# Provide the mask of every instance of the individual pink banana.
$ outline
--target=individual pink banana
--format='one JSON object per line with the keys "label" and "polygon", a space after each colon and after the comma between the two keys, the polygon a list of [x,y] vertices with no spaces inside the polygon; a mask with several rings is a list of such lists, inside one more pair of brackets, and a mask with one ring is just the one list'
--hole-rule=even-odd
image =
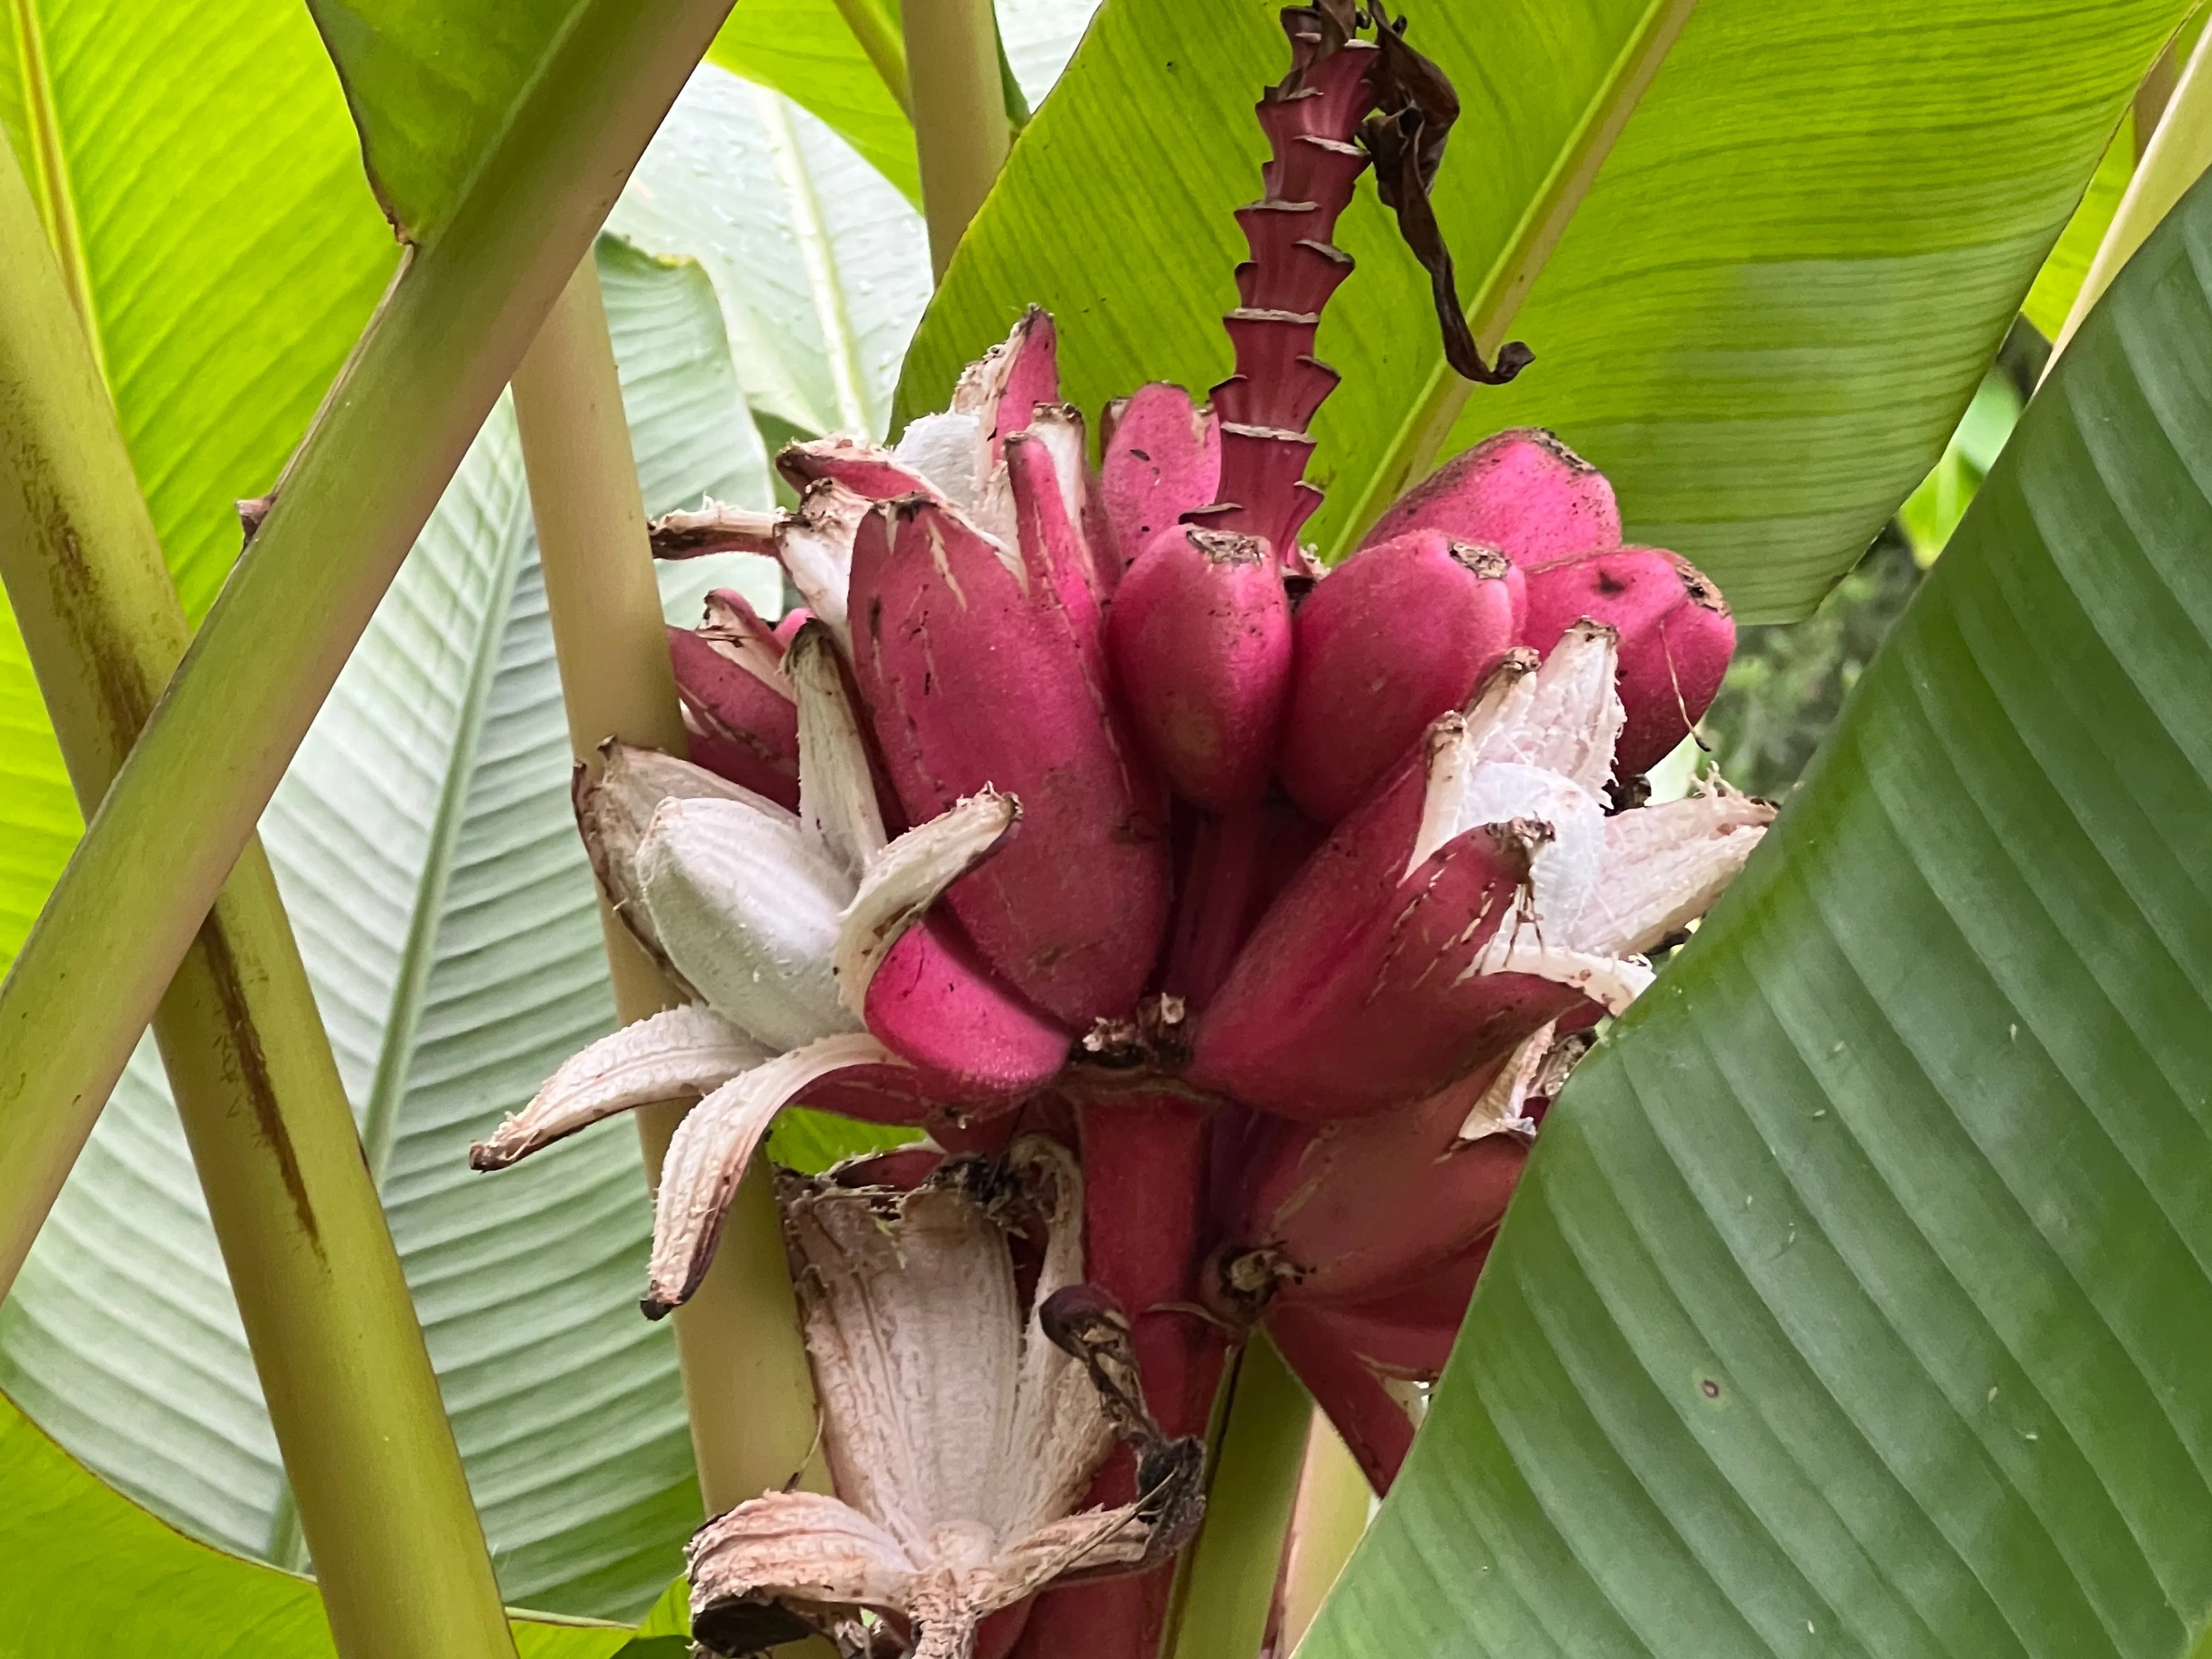
{"label": "individual pink banana", "polygon": [[1613,492],[1603,475],[1547,430],[1517,428],[1498,433],[1455,457],[1394,502],[1370,530],[1363,545],[1371,547],[1417,530],[1437,530],[1455,539],[1495,548],[1528,568],[1571,555],[1619,547],[1622,526]]}
{"label": "individual pink banana", "polygon": [[[1224,1332],[1195,1310],[1195,1288],[1211,1132],[1206,1108],[1170,1094],[1137,1093],[1085,1104],[1079,1115],[1085,1190],[1085,1274],[1127,1310],[1146,1405],[1160,1434],[1170,1439],[1206,1433],[1228,1345]],[[1158,1651],[1174,1577],[1171,1561],[1136,1575],[1054,1589],[1039,1598],[1018,1654],[1048,1659],[1073,1654],[1148,1656]],[[1125,1504],[1136,1497],[1135,1460],[1126,1444],[1111,1455],[1085,1498],[1086,1506]]]}
{"label": "individual pink banana", "polygon": [[1280,1301],[1352,1304],[1389,1295],[1428,1277],[1480,1244],[1500,1221],[1528,1156],[1528,1142],[1521,1133],[1490,1133],[1468,1139],[1469,1119],[1498,1067],[1490,1066],[1428,1098],[1374,1116],[1314,1124],[1263,1121],[1247,1139],[1230,1188],[1231,1209],[1221,1229],[1228,1243],[1218,1251],[1204,1289],[1209,1304],[1231,1315]]}
{"label": "individual pink banana", "polygon": [[1269,763],[1291,677],[1292,623],[1279,568],[1265,544],[1246,536],[1176,524],[1160,532],[1123,575],[1109,618],[1108,646],[1123,705],[1152,757],[1179,794],[1209,811],[1224,812],[1256,804],[1267,788]]}
{"label": "individual pink banana", "polygon": [[1060,403],[1056,355],[1056,332],[1052,317],[1040,307],[1030,305],[1006,341],[964,373],[955,392],[953,409],[975,415],[991,439],[990,459],[999,459],[1006,439],[1030,427],[1037,406]]}
{"label": "individual pink banana", "polygon": [[1412,1411],[1415,1390],[1401,1383],[1395,1391],[1389,1381],[1364,1362],[1325,1309],[1285,1306],[1268,1321],[1268,1333],[1279,1354],[1326,1413],[1378,1495],[1386,1495],[1411,1448],[1417,1424]]}
{"label": "individual pink banana", "polygon": [[1027,1000],[1074,1029],[1127,1013],[1142,991],[1165,927],[1168,871],[1158,787],[1131,750],[1086,654],[1081,631],[1049,584],[1010,567],[1002,550],[939,502],[908,497],[871,511],[856,536],[849,606],[856,677],[890,776],[910,818],[921,822],[989,786],[1016,797],[1024,810],[1023,829],[1001,854],[950,889],[946,902],[988,963]]}
{"label": "individual pink banana", "polygon": [[1165,993],[1183,1000],[1190,1012],[1202,1012],[1218,991],[1261,918],[1324,839],[1327,834],[1279,796],[1270,796],[1255,805],[1224,814],[1189,814],[1178,858],[1177,890],[1184,896],[1177,907],[1161,987]]}
{"label": "individual pink banana", "polygon": [[[1173,1092],[1138,1091],[1085,1103],[1077,1116],[1085,1188],[1085,1271],[1088,1280],[1125,1311],[1153,1440],[1176,1441],[1206,1433],[1227,1349],[1225,1334],[1194,1307],[1194,1288],[1212,1136],[1207,1108]],[[1039,1598],[1018,1655],[1048,1659],[1071,1653],[1138,1656],[1158,1653],[1174,1579],[1171,1562],[1138,1573],[1053,1589]],[[1109,1457],[1085,1497],[1085,1506],[1126,1504],[1137,1496],[1138,1462],[1126,1443]]]}
{"label": "individual pink banana", "polygon": [[787,444],[775,457],[779,472],[800,493],[827,480],[871,501],[888,501],[915,493],[929,494],[972,511],[988,489],[1007,436],[1030,428],[1038,406],[1058,404],[1054,326],[1049,314],[1032,305],[1008,337],[962,374],[949,410],[914,420],[894,452],[844,435]]}
{"label": "individual pink banana", "polygon": [[[798,701],[804,775],[801,824],[859,882],[840,915],[831,966],[839,1001],[902,1061],[921,1075],[915,1091],[945,1105],[1021,1094],[1051,1079],[1064,1065],[1073,1036],[1024,1003],[988,972],[936,902],[947,887],[1000,854],[1018,835],[1022,808],[1014,798],[985,788],[894,840],[886,840],[874,763],[845,670],[828,628],[817,623],[800,630],[785,661]],[[840,1087],[876,1080],[847,1079]]]}
{"label": "individual pink banana", "polygon": [[1442,1372],[1497,1235],[1494,1230],[1466,1252],[1433,1269],[1417,1282],[1390,1295],[1366,1302],[1317,1308],[1368,1367],[1396,1380],[1432,1383]]}
{"label": "individual pink banana", "polygon": [[1717,695],[1734,650],[1735,630],[1731,611],[1718,589],[1684,557],[1658,548],[1619,548],[1529,566],[1527,574],[1528,599],[1519,641],[1547,653],[1574,622],[1585,617],[1614,628],[1619,640],[1618,689],[1627,718],[1615,750],[1614,775],[1622,781],[1644,774],[1682,741]]}
{"label": "individual pink banana", "polygon": [[1452,539],[1438,530],[1421,530],[1361,550],[1317,583],[1297,612],[1296,659],[1277,767],[1285,791],[1310,817],[1330,825],[1343,818],[1407,753],[1434,719],[1464,704],[1516,641],[1524,605],[1522,573],[1496,550]]}
{"label": "individual pink banana", "polygon": [[1416,1422],[1410,1407],[1415,1385],[1431,1383],[1442,1373],[1491,1246],[1489,1237],[1406,1290],[1376,1301],[1347,1305],[1318,1305],[1285,1301],[1271,1308],[1267,1326],[1279,1349],[1328,1415],[1378,1494],[1388,1492],[1410,1447]]}
{"label": "individual pink banana", "polygon": [[868,984],[864,1014],[870,1030],[908,1063],[955,1086],[938,1093],[941,1104],[975,1102],[977,1096],[1016,1095],[1049,1081],[1065,1065],[1073,1038],[1067,1030],[1031,1008],[989,972],[953,927],[933,916],[912,927],[890,948]]}
{"label": "individual pink banana", "polygon": [[742,595],[732,590],[718,590],[707,596],[705,621],[698,629],[667,629],[671,655],[694,762],[787,808],[797,807],[799,763],[796,708],[792,690],[781,668],[784,644]]}
{"label": "individual pink banana", "polygon": [[1103,595],[1109,590],[1086,526],[1089,484],[1084,428],[1080,413],[1063,404],[1037,408],[1031,426],[1003,440],[1003,458],[1012,510],[1014,538],[1031,580],[1048,584],[1084,654],[1087,673],[1095,678],[1103,675]]}
{"label": "individual pink banana", "polygon": [[787,482],[804,496],[811,485],[831,481],[868,501],[882,501],[932,488],[921,474],[884,451],[863,441],[842,435],[787,445],[775,457],[775,465]]}
{"label": "individual pink banana", "polygon": [[1421,827],[1426,787],[1425,754],[1418,750],[1364,805],[1343,821],[1270,909],[1196,1027],[1188,1078],[1200,1085],[1301,1121],[1365,1115],[1431,1094],[1506,1050],[1580,998],[1579,993],[1525,975],[1482,975],[1473,971],[1486,945],[1518,909],[1547,829],[1533,822],[1480,824],[1447,841],[1410,872],[1406,868]]}
{"label": "individual pink banana", "polygon": [[1220,435],[1218,418],[1210,407],[1194,408],[1190,394],[1181,386],[1156,382],[1143,386],[1127,398],[1109,404],[1103,426],[1098,495],[1114,556],[1124,569],[1163,531],[1188,513],[1216,501],[1220,471]]}

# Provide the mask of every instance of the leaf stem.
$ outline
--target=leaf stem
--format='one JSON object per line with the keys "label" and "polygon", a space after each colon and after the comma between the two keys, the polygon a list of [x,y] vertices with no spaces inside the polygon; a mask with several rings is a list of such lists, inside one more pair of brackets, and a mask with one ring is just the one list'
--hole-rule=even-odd
{"label": "leaf stem", "polygon": [[410,253],[277,486],[275,501],[112,785],[0,990],[0,1290],[11,1281],[114,1082],[323,699],[528,342],[727,8],[727,0],[684,0],[646,9],[625,0],[588,0],[575,14],[478,164],[453,216],[431,241]]}
{"label": "leaf stem", "polygon": [[990,190],[1011,149],[1012,132],[1003,92],[997,33],[991,0],[904,0],[902,16],[910,94],[908,106],[915,132],[933,276],[940,283],[963,234]]}
{"label": "leaf stem", "polygon": [[[594,258],[586,255],[514,375],[513,390],[569,731],[578,760],[596,769],[600,742],[610,737],[682,755],[685,741],[630,441]],[[766,1167],[758,1164],[737,1195],[713,1267],[696,1296],[676,1314],[677,1339],[701,1483],[710,1513],[782,1486],[807,1462],[815,1435],[816,1406]],[[602,899],[599,908],[619,1018],[628,1023],[677,1005],[675,991]],[[640,1131],[652,1179],[688,1103],[668,1103],[640,1115]]]}
{"label": "leaf stem", "polygon": [[[1485,275],[1466,309],[1468,324],[1486,359],[1494,359],[1522,304],[1590,189],[1612,149],[1690,18],[1697,0],[1650,0],[1643,19],[1616,58],[1610,73]],[[1349,553],[1386,507],[1412,483],[1431,469],[1468,400],[1474,384],[1454,373],[1439,357],[1429,372],[1421,397],[1411,410],[1344,522],[1332,561]]]}
{"label": "leaf stem", "polygon": [[1365,1530],[1372,1505],[1372,1491],[1364,1474],[1325,1414],[1316,1407],[1311,1416],[1273,1618],[1273,1651],[1287,1656],[1296,1649]]}
{"label": "leaf stem", "polygon": [[880,0],[832,0],[837,11],[902,112],[912,119],[907,49],[896,20]]}
{"label": "leaf stem", "polygon": [[2043,372],[2045,376],[2122,267],[2212,162],[2212,27],[2201,35],[2143,150],[2142,157],[2085,276]]}
{"label": "leaf stem", "polygon": [[29,185],[59,263],[62,275],[104,383],[106,371],[103,339],[90,289],[89,270],[56,107],[52,76],[36,0],[9,0],[13,35],[23,95]]}
{"label": "leaf stem", "polygon": [[[153,1024],[258,1372],[337,1650],[352,1659],[511,1658],[514,1651],[483,1540],[404,1276],[356,1137],[353,1118],[271,872],[257,839],[250,841],[161,1002]],[[189,627],[64,280],[13,153],[0,154],[0,431],[14,489],[0,489],[0,568],[82,805],[97,807],[187,643]],[[98,999],[88,982],[76,1006]]]}
{"label": "leaf stem", "polygon": [[1253,1334],[1238,1358],[1220,1432],[1204,1522],[1189,1550],[1164,1650],[1170,1659],[1251,1659],[1260,1650],[1277,1586],[1313,1409],[1311,1400],[1262,1333]]}

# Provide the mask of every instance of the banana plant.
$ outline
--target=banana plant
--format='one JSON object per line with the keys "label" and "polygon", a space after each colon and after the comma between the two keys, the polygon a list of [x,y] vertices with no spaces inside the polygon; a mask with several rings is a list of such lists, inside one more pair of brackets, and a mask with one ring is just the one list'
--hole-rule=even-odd
{"label": "banana plant", "polygon": [[[2202,191],[2144,243],[2200,142],[2200,97],[2140,92],[2187,6],[1759,9],[1745,0],[1221,8],[1201,31],[1175,9],[797,0],[439,14],[376,0],[230,18],[216,55],[149,51],[117,0],[23,7],[0,115],[27,185],[15,385],[14,635],[0,655],[15,962],[0,994],[4,1464],[26,1497],[0,1550],[0,1647],[321,1653],[842,1650],[1121,1659],[1316,1651],[2191,1652],[2203,1638],[2186,1328],[2193,1030],[2185,819],[2200,642],[2188,626]],[[1650,789],[1721,685],[1737,623],[1803,616],[1946,451],[1972,449],[1981,493],[1796,796]],[[2021,306],[2072,337],[2003,450],[1963,413]],[[234,937],[289,991],[196,1026],[177,1011]],[[406,1375],[411,1451],[395,1458],[337,1402]],[[267,178],[278,277],[238,274],[236,191]],[[152,634],[95,579],[124,550],[171,622]],[[349,1379],[339,1285],[389,1287]],[[377,1527],[348,1537],[331,1468],[358,1468]],[[1310,1636],[1372,1489],[1389,1496]],[[135,52],[171,95],[114,102]]]}

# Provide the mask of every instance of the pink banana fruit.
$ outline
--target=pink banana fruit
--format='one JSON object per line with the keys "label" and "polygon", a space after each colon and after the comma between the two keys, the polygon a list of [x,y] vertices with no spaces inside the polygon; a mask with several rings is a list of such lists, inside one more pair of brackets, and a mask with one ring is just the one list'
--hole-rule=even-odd
{"label": "pink banana fruit", "polygon": [[[1344,820],[1267,912],[1196,1028],[1188,1078],[1197,1085],[1300,1121],[1370,1115],[1443,1088],[1580,999],[1565,988],[1508,986],[1473,971],[1486,945],[1516,911],[1547,830],[1530,821],[1481,824],[1455,836],[1407,869],[1423,821],[1426,753],[1417,750],[1365,804]],[[1432,727],[1431,746],[1455,716]]]}
{"label": "pink banana fruit", "polygon": [[1268,1321],[1268,1334],[1284,1360],[1309,1390],[1353,1455],[1378,1496],[1387,1494],[1410,1449],[1417,1425],[1413,1389],[1401,1383],[1395,1389],[1361,1359],[1323,1309],[1285,1306]]}
{"label": "pink banana fruit", "polygon": [[1049,583],[1010,564],[1004,550],[939,502],[907,497],[870,513],[855,538],[850,604],[855,674],[891,780],[910,818],[921,822],[989,786],[1016,797],[1023,808],[1023,829],[995,858],[950,890],[945,902],[985,960],[1021,997],[1078,1030],[1098,1018],[1126,1015],[1144,988],[1165,927],[1168,871],[1158,785],[1128,748],[1103,685],[1089,667],[1082,632]]}
{"label": "pink banana fruit", "polygon": [[[1078,1112],[1085,1194],[1085,1272],[1088,1280],[1109,1292],[1128,1316],[1146,1406],[1160,1434],[1170,1439],[1205,1435],[1227,1349],[1225,1335],[1194,1307],[1211,1130],[1206,1108],[1173,1094],[1139,1092],[1085,1103]],[[1168,1561],[1141,1573],[1050,1589],[1039,1597],[1018,1654],[1045,1659],[1077,1653],[1120,1656],[1157,1654],[1169,1608],[1174,1565]],[[1124,1504],[1136,1497],[1136,1460],[1125,1444],[1108,1458],[1085,1497],[1086,1506]]]}
{"label": "pink banana fruit", "polygon": [[1468,1139],[1469,1120],[1497,1069],[1493,1066],[1429,1097],[1374,1116],[1309,1125],[1275,1120],[1260,1124],[1243,1148],[1223,1233],[1231,1242],[1218,1252],[1205,1289],[1209,1304],[1231,1314],[1282,1302],[1345,1304],[1373,1300],[1431,1276],[1480,1244],[1498,1224],[1526,1161],[1529,1144],[1522,1133],[1489,1133]]}
{"label": "pink banana fruit", "polygon": [[1498,549],[1518,564],[1529,568],[1575,554],[1619,547],[1622,526],[1613,493],[1605,476],[1546,429],[1516,428],[1498,433],[1457,455],[1399,498],[1378,520],[1362,544],[1370,548],[1417,530],[1436,530],[1455,539]]}
{"label": "pink banana fruit", "polygon": [[803,495],[818,483],[832,482],[868,501],[882,501],[932,488],[921,472],[864,440],[841,435],[788,444],[775,456],[775,465],[787,482]]}
{"label": "pink banana fruit", "polygon": [[693,761],[787,808],[797,805],[799,764],[796,703],[781,665],[784,646],[743,596],[731,590],[716,590],[706,600],[705,620],[696,630],[669,627],[667,637]]}
{"label": "pink banana fruit", "polygon": [[1547,653],[1575,621],[1585,617],[1613,627],[1619,638],[1618,686],[1627,718],[1615,752],[1614,775],[1624,781],[1645,773],[1680,743],[1713,702],[1732,655],[1735,635],[1731,611],[1716,586],[1681,556],[1657,548],[1617,548],[1529,566],[1527,576],[1528,597],[1520,642]]}
{"label": "pink banana fruit", "polygon": [[1102,595],[1109,590],[1086,526],[1089,490],[1085,433],[1080,413],[1063,404],[1037,408],[1031,426],[1003,440],[1003,458],[1014,535],[1030,580],[1048,583],[1081,647],[1088,672],[1094,678],[1103,675]]}
{"label": "pink banana fruit", "polygon": [[1254,806],[1221,814],[1189,814],[1178,866],[1178,902],[1161,988],[1184,1000],[1189,1012],[1200,1012],[1211,1002],[1261,917],[1325,838],[1327,833],[1278,796]]}
{"label": "pink banana fruit", "polygon": [[962,373],[949,410],[913,420],[893,452],[843,435],[788,445],[775,458],[778,468],[796,489],[830,480],[870,501],[886,501],[916,493],[932,495],[975,515],[982,506],[1002,456],[1005,439],[1030,428],[1037,406],[1058,404],[1054,325],[1048,314],[1032,305],[1007,338]]}
{"label": "pink banana fruit", "polygon": [[1522,573],[1494,549],[1453,540],[1439,531],[1422,530],[1364,548],[1317,583],[1297,612],[1296,659],[1277,767],[1285,789],[1305,812],[1324,824],[1342,819],[1405,755],[1436,717],[1463,706],[1516,641],[1524,605]]}
{"label": "pink banana fruit", "polygon": [[[1086,1209],[1085,1285],[1079,1304],[1104,1313],[1120,1329],[1120,1365],[1134,1368],[1139,1398],[1131,1402],[1144,1422],[1134,1435],[1117,1423],[1122,1443],[1099,1469],[1085,1498],[1086,1506],[1114,1507],[1157,1497],[1178,1460],[1158,1455],[1177,1448],[1194,1456],[1208,1425],[1227,1347],[1225,1335],[1192,1304],[1206,1137],[1204,1107],[1173,1097],[1139,1096],[1085,1110],[1079,1128],[1087,1194],[1109,1183],[1115,1191],[1103,1218]],[[1156,1567],[1070,1593],[1044,1613],[1047,1634],[1084,1625],[1138,1635],[1137,1648],[1157,1649],[1173,1575],[1170,1562]]]}
{"label": "pink banana fruit", "polygon": [[1171,1438],[1204,1433],[1226,1348],[1222,1331],[1196,1309],[1212,1138],[1209,1105],[1171,1092],[1136,1092],[1084,1102],[1078,1109],[1081,1158],[1086,1187],[1085,1277],[1110,1292],[1128,1313],[1147,1403],[1162,1433]]}
{"label": "pink banana fruit", "polygon": [[1463,1254],[1439,1266],[1407,1287],[1373,1301],[1316,1308],[1369,1368],[1396,1380],[1431,1383],[1440,1376],[1468,1307],[1478,1279],[1497,1237],[1493,1231]]}
{"label": "pink banana fruit", "polygon": [[889,949],[868,983],[864,1001],[866,1023],[890,1049],[931,1078],[953,1085],[933,1091],[940,1104],[954,1104],[990,1095],[1015,1095],[1049,1081],[1065,1065],[1073,1039],[1069,1032],[1024,1002],[986,969],[957,932],[940,918],[931,917],[911,927]]}
{"label": "pink banana fruit", "polygon": [[999,460],[1006,439],[1030,428],[1037,407],[1060,402],[1056,355],[1056,331],[1050,313],[1031,304],[1006,340],[966,372],[955,391],[954,410],[974,415],[990,437],[990,459]]}
{"label": "pink banana fruit", "polygon": [[1292,623],[1280,569],[1266,544],[1249,537],[1177,524],[1161,532],[1123,575],[1109,618],[1108,647],[1124,705],[1153,760],[1178,794],[1211,812],[1224,812],[1256,804],[1267,789],[1269,762],[1291,675]]}
{"label": "pink banana fruit", "polygon": [[1114,559],[1124,568],[1162,532],[1188,513],[1216,501],[1220,471],[1220,438],[1218,417],[1209,407],[1194,408],[1190,394],[1181,386],[1156,382],[1143,386],[1127,398],[1109,404],[1103,426],[1098,493]]}
{"label": "pink banana fruit", "polygon": [[1347,1306],[1285,1303],[1271,1310],[1267,1323],[1271,1337],[1345,1439],[1378,1495],[1387,1492],[1400,1470],[1417,1425],[1412,1404],[1414,1385],[1434,1382],[1448,1358],[1492,1243],[1486,1239],[1410,1288],[1376,1301]]}
{"label": "pink banana fruit", "polygon": [[[895,840],[887,840],[871,755],[833,639],[826,627],[813,623],[800,631],[786,660],[797,697],[805,787],[800,805],[801,823],[859,882],[842,913],[831,965],[840,999],[893,1054],[923,1075],[917,1091],[944,1103],[1021,1093],[1052,1078],[1064,1063],[1073,1035],[1030,1007],[984,968],[950,921],[933,908],[947,886],[998,854],[1017,833],[1021,808],[1015,799],[986,788]],[[873,1079],[835,1079],[841,1093]]]}

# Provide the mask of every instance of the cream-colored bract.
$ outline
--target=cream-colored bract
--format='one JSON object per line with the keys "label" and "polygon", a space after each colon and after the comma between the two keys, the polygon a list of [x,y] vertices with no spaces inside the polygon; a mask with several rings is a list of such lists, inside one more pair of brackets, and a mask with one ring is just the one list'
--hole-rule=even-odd
{"label": "cream-colored bract", "polygon": [[624,1027],[564,1062],[524,1109],[506,1118],[489,1139],[472,1149],[471,1164],[481,1170],[501,1168],[616,1113],[666,1100],[700,1096],[770,1057],[770,1051],[702,1005],[694,1004],[659,1013]]}
{"label": "cream-colored bract", "polygon": [[744,1071],[708,1094],[679,1125],[666,1152],[655,1198],[653,1241],[648,1271],[647,1311],[665,1311],[690,1299],[710,1265],[723,1223],[738,1184],[778,1112],[810,1084],[840,1071],[859,1066],[897,1066],[901,1062],[872,1036],[854,1032],[825,1037]]}
{"label": "cream-colored bract", "polygon": [[577,1054],[471,1155],[477,1169],[500,1169],[606,1116],[665,1099],[702,1097],[671,1143],[658,1194],[647,1305],[672,1308],[690,1297],[710,1263],[731,1195],[778,1113],[810,1085],[842,1071],[903,1065],[863,1026],[867,987],[886,953],[951,883],[992,854],[1019,817],[1013,798],[986,791],[886,843],[860,732],[840,672],[820,636],[802,635],[793,666],[804,759],[801,811],[796,814],[670,757],[611,743],[604,777],[579,794],[585,836],[608,897],[642,942],[700,1001],[629,1025]]}
{"label": "cream-colored bract", "polygon": [[[976,1623],[1067,1572],[1143,1560],[1151,1529],[1134,1505],[1072,1515],[1111,1443],[1111,1431],[1085,1368],[1044,1336],[1036,1311],[1054,1291],[1081,1280],[1082,1182],[1072,1153],[1048,1139],[1024,1137],[1007,1153],[1002,1195],[960,1179],[932,1181],[909,1194],[786,1176],[779,1189],[837,1498],[799,1492],[767,1492],[708,1523],[692,1540],[689,1562],[695,1620],[729,1601],[778,1601],[824,1627],[856,1606],[902,1615],[914,1626],[915,1659],[961,1659],[971,1650]],[[1044,1229],[1042,1266],[1026,1310],[1017,1285],[1006,1225],[1024,1221]]]}
{"label": "cream-colored bract", "polygon": [[1549,837],[1532,859],[1529,890],[1467,974],[1526,974],[1573,987],[1617,1015],[1650,984],[1654,975],[1642,955],[1704,911],[1741,867],[1773,816],[1773,807],[1714,781],[1686,800],[1606,814],[1601,797],[1625,715],[1615,687],[1617,649],[1613,630],[1586,620],[1571,628],[1539,668],[1511,660],[1486,684],[1466,714],[1440,721],[1431,740],[1422,819],[1407,866],[1409,872],[1455,838],[1486,825],[1519,822],[1544,826]]}

